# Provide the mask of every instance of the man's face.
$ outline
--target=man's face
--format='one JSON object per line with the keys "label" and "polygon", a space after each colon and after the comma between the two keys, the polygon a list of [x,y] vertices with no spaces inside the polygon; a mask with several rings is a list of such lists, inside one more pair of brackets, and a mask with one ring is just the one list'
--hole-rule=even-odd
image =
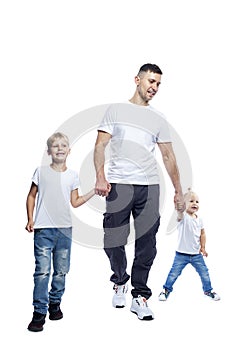
{"label": "man's face", "polygon": [[157,73],[155,73],[148,71],[149,72],[144,72],[140,74],[141,75],[135,77],[135,82],[137,86],[137,91],[140,97],[144,102],[148,103],[154,97],[158,90],[161,82],[161,75]]}

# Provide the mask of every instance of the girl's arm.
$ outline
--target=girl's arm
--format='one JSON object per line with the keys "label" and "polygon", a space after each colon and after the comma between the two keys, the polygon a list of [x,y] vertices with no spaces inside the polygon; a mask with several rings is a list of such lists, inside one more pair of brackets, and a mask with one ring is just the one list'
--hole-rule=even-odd
{"label": "girl's arm", "polygon": [[89,192],[84,195],[80,196],[79,197],[78,189],[76,189],[71,192],[71,205],[75,208],[76,208],[82,205],[88,201],[91,198],[95,195],[95,190],[93,189]]}
{"label": "girl's arm", "polygon": [[33,232],[34,230],[33,226],[34,226],[33,216],[35,204],[37,192],[38,192],[38,186],[34,183],[32,183],[27,197],[26,203],[27,217],[28,221],[25,228],[28,232]]}
{"label": "girl's arm", "polygon": [[183,219],[184,215],[184,212],[182,211],[177,211],[177,221],[179,222]]}
{"label": "girl's arm", "polygon": [[204,257],[205,255],[207,258],[208,254],[205,249],[206,240],[206,236],[205,231],[204,229],[201,229],[200,242],[200,253],[202,253]]}

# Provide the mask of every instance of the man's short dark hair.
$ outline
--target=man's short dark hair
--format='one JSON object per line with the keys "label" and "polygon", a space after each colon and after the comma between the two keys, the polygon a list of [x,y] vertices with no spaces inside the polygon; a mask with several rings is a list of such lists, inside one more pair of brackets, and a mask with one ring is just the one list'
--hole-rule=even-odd
{"label": "man's short dark hair", "polygon": [[139,70],[138,75],[143,72],[148,72],[148,71],[162,75],[163,74],[160,68],[158,68],[160,67],[154,64],[148,63],[143,65],[142,65]]}

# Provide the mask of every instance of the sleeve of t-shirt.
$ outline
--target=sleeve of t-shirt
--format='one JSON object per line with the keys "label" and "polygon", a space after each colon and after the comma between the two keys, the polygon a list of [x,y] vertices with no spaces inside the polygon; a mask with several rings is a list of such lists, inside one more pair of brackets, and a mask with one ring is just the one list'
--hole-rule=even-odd
{"label": "sleeve of t-shirt", "polygon": [[160,123],[160,127],[159,132],[156,136],[156,142],[159,143],[165,143],[172,142],[169,127],[169,125],[165,117],[163,116],[161,116]]}
{"label": "sleeve of t-shirt", "polygon": [[204,229],[204,223],[202,218],[199,219],[200,225],[200,229]]}
{"label": "sleeve of t-shirt", "polygon": [[36,185],[38,186],[39,182],[39,168],[35,168],[37,169],[35,170],[33,175],[32,178],[32,182]]}
{"label": "sleeve of t-shirt", "polygon": [[78,189],[80,187],[80,183],[78,175],[75,171],[74,173],[74,177],[72,187],[71,189],[72,191]]}
{"label": "sleeve of t-shirt", "polygon": [[98,131],[103,131],[109,133],[111,136],[113,133],[114,125],[116,113],[114,110],[114,107],[111,105],[106,111],[104,116],[98,128]]}
{"label": "sleeve of t-shirt", "polygon": [[186,217],[187,213],[185,212],[183,212],[183,216],[181,220],[179,222],[178,220],[177,228],[179,228],[182,224],[183,226],[183,224],[186,219]]}

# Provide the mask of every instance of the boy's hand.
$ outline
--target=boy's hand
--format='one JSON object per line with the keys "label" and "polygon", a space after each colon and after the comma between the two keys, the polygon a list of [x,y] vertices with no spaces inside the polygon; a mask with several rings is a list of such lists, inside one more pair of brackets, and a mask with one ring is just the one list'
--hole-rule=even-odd
{"label": "boy's hand", "polygon": [[96,181],[95,190],[95,194],[105,197],[103,196],[106,196],[106,198],[111,190],[111,186],[109,182],[104,179],[104,180],[101,181],[99,180]]}
{"label": "boy's hand", "polygon": [[28,222],[25,228],[28,232],[33,232],[34,230],[34,222],[32,221],[28,221]]}

